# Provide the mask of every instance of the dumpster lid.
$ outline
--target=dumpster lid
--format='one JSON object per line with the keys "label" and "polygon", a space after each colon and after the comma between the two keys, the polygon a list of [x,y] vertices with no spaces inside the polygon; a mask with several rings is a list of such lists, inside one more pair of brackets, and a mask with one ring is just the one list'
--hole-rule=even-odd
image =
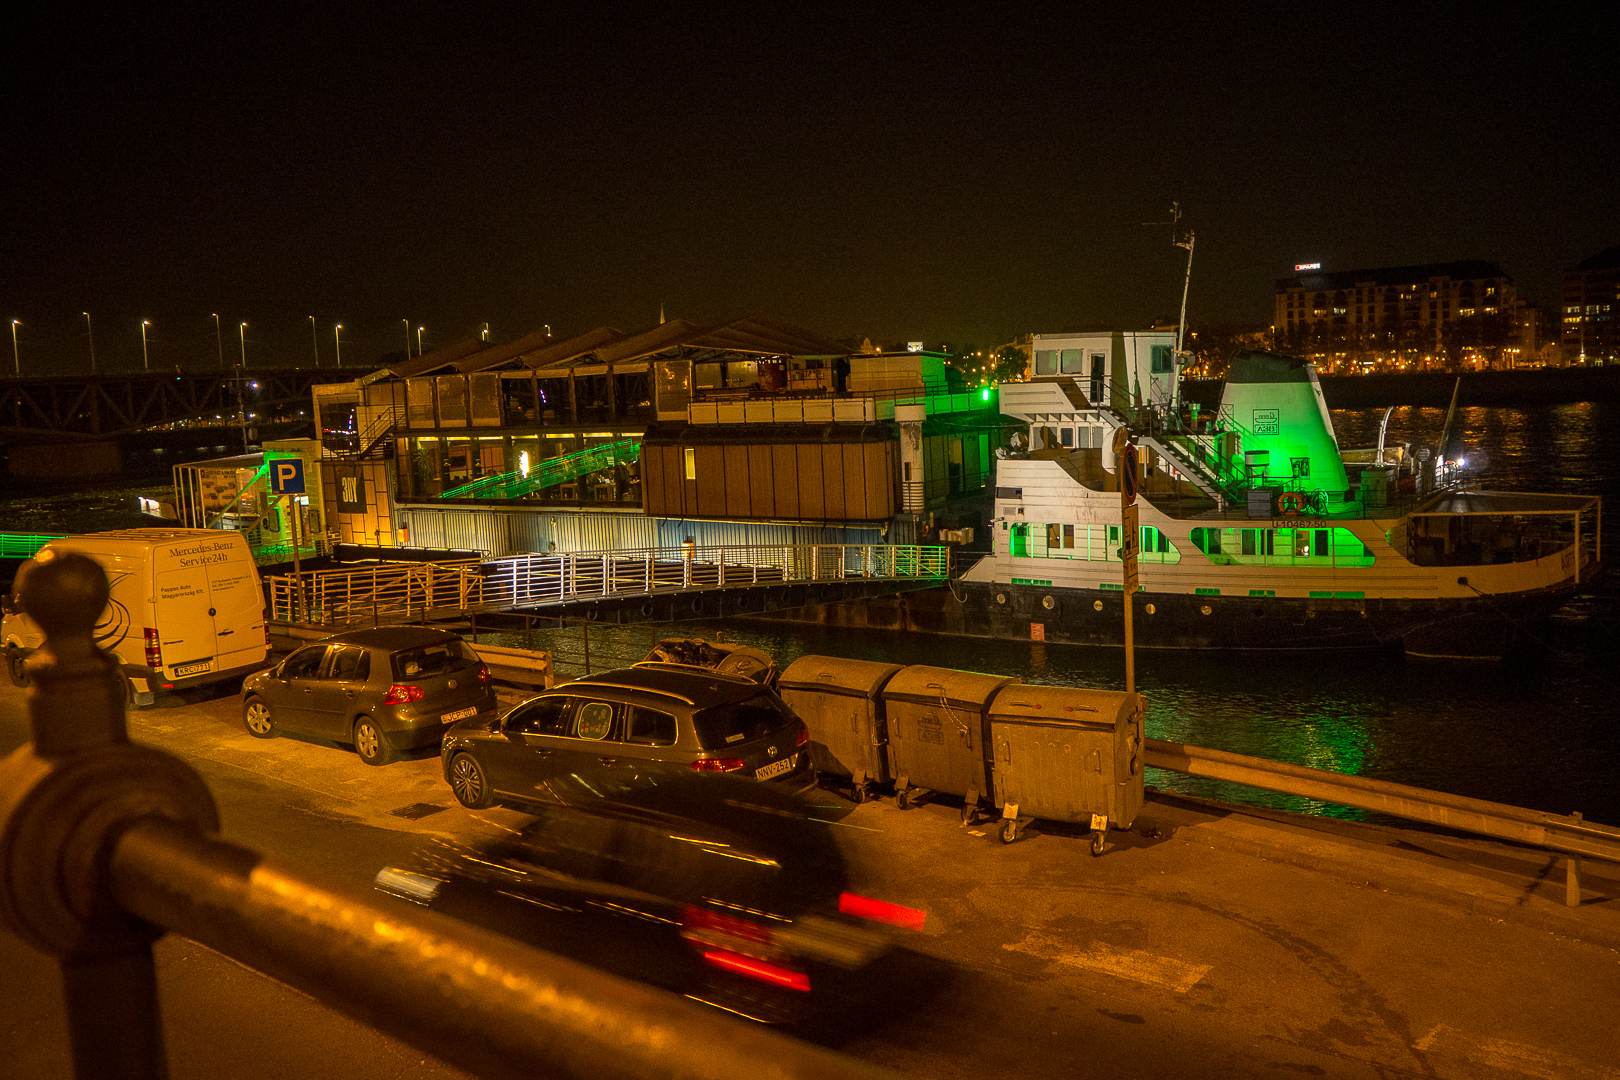
{"label": "dumpster lid", "polygon": [[992,719],[1033,720],[1056,723],[1084,723],[1113,726],[1131,717],[1136,709],[1137,696],[1123,692],[1061,686],[1018,684],[999,690],[988,710]]}
{"label": "dumpster lid", "polygon": [[798,657],[782,673],[777,684],[778,689],[808,690],[874,698],[896,672],[903,670],[903,665],[810,654]]}
{"label": "dumpster lid", "polygon": [[997,690],[1006,685],[1018,681],[1015,677],[994,675],[921,665],[912,665],[893,676],[881,694],[887,700],[900,700],[921,703],[939,703],[942,699],[949,704],[982,712]]}

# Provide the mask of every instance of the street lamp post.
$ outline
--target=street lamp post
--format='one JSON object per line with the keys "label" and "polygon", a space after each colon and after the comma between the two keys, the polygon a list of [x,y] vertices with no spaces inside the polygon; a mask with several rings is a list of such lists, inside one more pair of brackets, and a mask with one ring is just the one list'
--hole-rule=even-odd
{"label": "street lamp post", "polygon": [[336,324],[334,328],[334,344],[336,360],[336,366],[341,368],[341,356],[340,333],[343,324]]}
{"label": "street lamp post", "polygon": [[318,368],[319,364],[318,341],[318,334],[315,320],[312,314],[309,318],[311,323],[312,333],[312,342],[314,354],[314,366]]}
{"label": "street lamp post", "polygon": [[425,327],[419,326],[416,331],[417,345],[417,354],[420,358],[423,352],[422,337]]}
{"label": "street lamp post", "polygon": [[221,370],[226,370],[226,366],[223,356],[222,334],[220,320],[219,314],[215,313],[211,316],[215,319],[216,325],[216,340]]}
{"label": "street lamp post", "polygon": [[147,328],[150,324],[149,320],[142,320],[141,325],[141,333],[143,349],[143,366],[148,372],[150,369],[147,336]]}
{"label": "street lamp post", "polygon": [[87,332],[89,343],[90,360],[92,368],[92,374],[95,374],[97,369],[94,350],[93,333],[93,327],[90,314],[87,312],[82,312],[87,322]]}
{"label": "street lamp post", "polygon": [[408,319],[402,319],[405,328],[407,344],[407,360],[411,355],[411,335]]}
{"label": "street lamp post", "polygon": [[20,324],[20,320],[14,318],[11,323],[14,351],[14,365],[16,374],[20,376],[20,353],[18,347],[18,341],[17,328]]}
{"label": "street lamp post", "polygon": [[239,333],[241,352],[241,368],[245,369],[246,365],[245,340],[245,329],[248,324],[245,322],[241,322],[239,328]]}

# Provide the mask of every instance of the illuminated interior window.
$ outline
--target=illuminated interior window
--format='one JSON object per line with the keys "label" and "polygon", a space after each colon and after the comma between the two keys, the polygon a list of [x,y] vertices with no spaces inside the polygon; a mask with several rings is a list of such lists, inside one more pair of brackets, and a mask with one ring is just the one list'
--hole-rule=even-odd
{"label": "illuminated interior window", "polygon": [[688,480],[696,480],[695,448],[683,448],[684,464],[684,477]]}

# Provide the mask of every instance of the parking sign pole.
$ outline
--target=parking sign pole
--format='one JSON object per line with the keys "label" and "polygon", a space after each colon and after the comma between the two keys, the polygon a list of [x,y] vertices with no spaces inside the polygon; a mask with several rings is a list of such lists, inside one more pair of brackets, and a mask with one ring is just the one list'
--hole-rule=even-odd
{"label": "parking sign pole", "polygon": [[1121,497],[1120,551],[1123,576],[1123,640],[1125,655],[1125,689],[1127,694],[1134,694],[1134,598],[1139,585],[1138,574],[1139,511],[1136,505],[1136,448],[1130,444],[1130,434],[1127,428],[1122,427],[1115,430],[1113,446]]}

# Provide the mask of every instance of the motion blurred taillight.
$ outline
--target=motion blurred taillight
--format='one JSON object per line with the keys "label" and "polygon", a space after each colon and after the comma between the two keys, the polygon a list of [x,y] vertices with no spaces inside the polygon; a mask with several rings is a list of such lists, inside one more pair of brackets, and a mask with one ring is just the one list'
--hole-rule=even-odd
{"label": "motion blurred taillight", "polygon": [[390,687],[384,700],[384,704],[403,704],[418,701],[425,695],[421,687],[414,685],[395,684]]}
{"label": "motion blurred taillight", "polygon": [[156,628],[144,628],[145,661],[148,668],[157,669],[162,667],[162,661],[159,632]]}
{"label": "motion blurred taillight", "polygon": [[803,747],[810,741],[807,727],[801,724],[797,731],[795,738],[795,743],[796,747]]}
{"label": "motion blurred taillight", "polygon": [[479,678],[482,686],[488,688],[491,683],[491,677],[486,663],[479,662]]}
{"label": "motion blurred taillight", "polygon": [[693,761],[690,766],[693,771],[702,772],[729,772],[743,769],[746,763],[743,759],[732,757],[724,758],[700,758]]}
{"label": "motion blurred taillight", "polygon": [[926,918],[926,912],[883,901],[844,892],[839,897],[839,912],[909,929],[922,929]]}
{"label": "motion blurred taillight", "polygon": [[719,950],[704,950],[703,960],[711,966],[782,988],[807,993],[811,988],[808,975],[751,957]]}

